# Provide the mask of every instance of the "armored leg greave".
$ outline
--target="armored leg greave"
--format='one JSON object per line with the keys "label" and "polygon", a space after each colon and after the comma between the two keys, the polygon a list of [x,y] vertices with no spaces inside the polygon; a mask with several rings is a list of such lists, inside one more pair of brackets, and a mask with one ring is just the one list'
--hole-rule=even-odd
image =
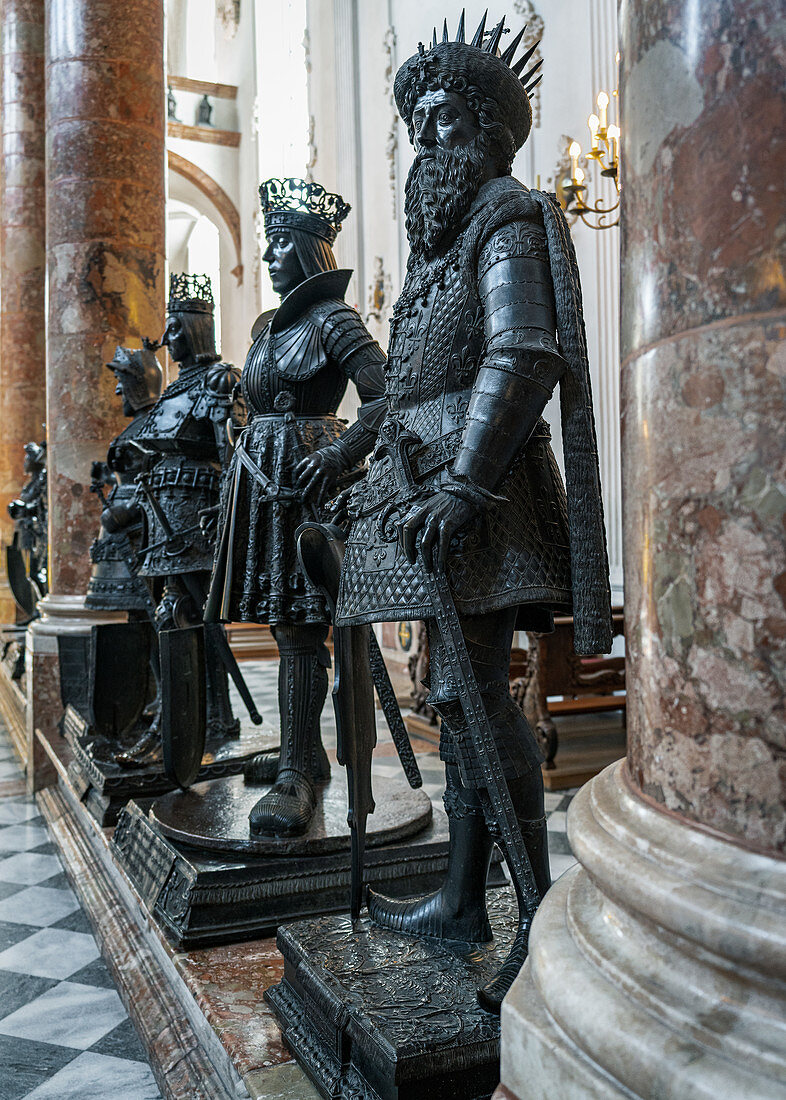
{"label": "armored leg greave", "polygon": [[[450,848],[448,876],[442,889],[434,895],[410,902],[389,901],[369,892],[369,913],[378,922],[402,932],[445,938],[489,939],[491,935],[483,895],[493,837],[500,838],[500,831],[484,783],[483,772],[467,725],[452,667],[437,630],[429,622],[431,694],[428,699],[442,718],[440,753],[446,764],[447,780],[445,802],[450,818]],[[508,692],[508,669],[515,616],[515,608],[496,613],[461,620],[472,667],[482,696],[540,897],[548,890],[550,880],[540,752],[531,728]],[[522,883],[513,880],[519,907],[519,923],[513,946],[498,975],[478,993],[482,1005],[491,1011],[498,1011],[503,998],[527,957],[530,920],[525,916]],[[482,857],[484,863],[480,890],[478,868]]]}
{"label": "armored leg greave", "polygon": [[486,882],[493,844],[485,819],[480,792],[462,786],[457,767],[448,764],[446,772],[445,808],[448,816],[450,844],[447,874],[441,889],[427,896],[408,900],[388,899],[368,889],[368,914],[376,922],[395,931],[434,938],[484,943],[492,938],[485,902]]}
{"label": "armored leg greave", "polygon": [[308,829],[316,803],[315,784],[326,781],[330,775],[330,766],[320,737],[320,717],[327,693],[329,657],[325,644],[327,625],[277,625],[273,630],[280,654],[279,679],[279,697],[281,745],[276,782],[251,810],[249,817],[251,832],[287,836],[300,835]]}

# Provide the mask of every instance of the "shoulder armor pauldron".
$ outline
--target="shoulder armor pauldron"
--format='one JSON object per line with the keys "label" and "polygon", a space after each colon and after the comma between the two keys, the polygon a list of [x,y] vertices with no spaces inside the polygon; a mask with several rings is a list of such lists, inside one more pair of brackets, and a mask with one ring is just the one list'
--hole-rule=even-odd
{"label": "shoulder armor pauldron", "polygon": [[230,401],[235,386],[240,379],[240,371],[234,365],[222,362],[218,362],[209,368],[205,374],[203,384],[208,394],[226,401]]}
{"label": "shoulder armor pauldron", "polygon": [[548,263],[548,249],[545,231],[542,225],[534,221],[515,221],[499,228],[492,233],[481,249],[478,266],[478,277],[479,281],[497,262],[517,257],[526,257],[544,263]]}

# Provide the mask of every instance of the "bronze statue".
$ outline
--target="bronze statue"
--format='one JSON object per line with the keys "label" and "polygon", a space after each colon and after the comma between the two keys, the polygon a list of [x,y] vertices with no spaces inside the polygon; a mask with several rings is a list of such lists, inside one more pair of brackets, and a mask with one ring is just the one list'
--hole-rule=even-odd
{"label": "bronze statue", "polygon": [[[391,929],[424,937],[481,942],[491,939],[485,896],[487,868],[495,838],[502,846],[520,905],[518,934],[501,972],[478,993],[483,1006],[496,1011],[526,956],[530,922],[538,901],[550,885],[540,750],[529,724],[509,694],[508,672],[514,628],[548,631],[555,613],[574,614],[576,651],[591,654],[608,651],[611,641],[610,595],[596,444],[578,270],[568,228],[554,196],[527,188],[511,176],[511,162],[532,128],[529,98],[540,63],[522,74],[533,51],[515,59],[523,31],[498,55],[504,20],[487,35],[484,19],[470,44],[464,40],[463,15],[456,41],[436,39],[405,62],[395,78],[395,99],[417,153],[406,184],[406,224],[411,250],[403,290],[394,309],[386,381],[387,411],[366,479],[352,488],[347,507],[352,523],[345,551],[336,621],[339,630],[374,621],[426,619],[431,657],[429,702],[442,718],[440,753],[446,767],[445,807],[450,819],[451,853],[446,881],[439,892],[407,902],[368,892],[370,918]],[[568,492],[555,464],[542,411],[559,382]]]}
{"label": "bronze statue", "polygon": [[39,444],[32,441],[25,444],[23,469],[28,479],[17,497],[7,505],[8,514],[14,522],[14,532],[11,545],[6,548],[7,570],[10,586],[15,599],[24,612],[28,620],[37,617],[36,602],[48,593],[47,561],[48,548],[46,440]]}
{"label": "bronze statue", "polygon": [[[227,422],[242,423],[242,414],[232,396],[240,372],[220,359],[215,346],[212,290],[208,276],[171,274],[167,325],[161,341],[179,367],[179,374],[146,415],[131,445],[144,459],[144,468],[136,475],[137,497],[144,516],[145,532],[139,575],[164,585],[155,615],[157,632],[174,631],[200,624],[213,560],[213,536],[205,519],[217,510],[223,471],[228,464],[231,448]],[[228,690],[227,668],[236,673],[221,625],[211,625],[204,634],[207,744],[213,749],[239,733],[239,723],[232,713]],[[160,730],[155,723],[144,737],[123,755],[123,764],[142,764],[160,754]],[[172,683],[162,683],[162,691],[176,694],[182,685],[172,677]],[[199,731],[194,730],[194,745],[199,743]]]}
{"label": "bronze statue", "polygon": [[[316,803],[315,786],[329,778],[330,768],[320,737],[320,717],[327,692],[329,655],[325,645],[329,618],[323,595],[304,575],[296,556],[295,532],[302,523],[321,518],[321,506],[330,495],[361,472],[360,465],[373,445],[384,411],[384,356],[356,311],[343,300],[352,271],[337,269],[332,245],[350,206],[314,182],[269,179],[259,187],[268,244],[265,256],[274,290],[282,297],[278,309],[260,317],[252,332],[254,338],[240,381],[248,412],[248,426],[238,439],[225,487],[222,531],[205,618],[269,623],[280,652],[279,697],[282,744],[275,783],[250,811],[251,832],[284,836],[300,835],[308,828]],[[350,378],[355,383],[362,402],[356,423],[348,428],[335,414]]]}
{"label": "bronze statue", "polygon": [[143,537],[143,513],[136,496],[136,477],[145,467],[144,453],[130,444],[139,434],[148,411],[159,400],[162,384],[162,371],[150,344],[141,349],[117,347],[112,360],[105,365],[115,374],[117,382],[116,393],[122,400],[123,414],[132,421],[110,444],[105,463],[93,463],[91,488],[102,502],[101,531],[89,549],[93,566],[86,596],[86,606],[98,610],[118,610],[147,615],[153,598],[146,582],[139,577],[136,557]]}

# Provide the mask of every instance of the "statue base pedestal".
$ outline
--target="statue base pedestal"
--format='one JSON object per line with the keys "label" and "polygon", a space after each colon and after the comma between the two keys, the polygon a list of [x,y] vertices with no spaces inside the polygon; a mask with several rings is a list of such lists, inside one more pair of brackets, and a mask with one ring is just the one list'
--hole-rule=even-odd
{"label": "statue base pedestal", "polygon": [[[91,732],[89,724],[70,704],[66,709],[63,721],[63,734],[74,754],[68,770],[70,782],[89,811],[103,827],[115,825],[123,808],[131,800],[148,801],[173,790],[176,785],[165,775],[161,762],[138,768],[123,768],[116,764],[94,759],[84,744]],[[229,740],[215,753],[205,754],[198,777],[200,781],[240,774],[246,763],[259,753],[278,747],[278,737],[271,733],[262,733],[255,728],[253,732],[242,731],[239,737]]]}
{"label": "statue base pedestal", "polygon": [[507,888],[490,892],[487,900],[495,941],[484,947],[419,939],[382,929],[363,916],[353,927],[348,916],[332,916],[297,923],[279,930],[277,944],[285,962],[283,981],[264,994],[282,1028],[285,1041],[323,1097],[350,1097],[362,1100],[488,1100],[499,1082],[499,1018],[479,1007],[476,990],[494,974],[506,956],[516,931],[517,911],[514,893]]}
{"label": "statue base pedestal", "polygon": [[[346,821],[346,782],[340,773],[318,791],[320,799],[310,830],[302,837],[283,839],[250,835],[247,813],[268,788],[263,785],[246,786],[241,776],[196,785],[185,792],[173,792],[155,801],[146,815],[134,802],[121,815],[112,843],[113,854],[161,928],[179,949],[251,938],[272,933],[282,922],[346,909],[351,885],[350,836]],[[373,784],[378,810],[369,817],[365,863],[367,881],[382,891],[404,896],[430,891],[441,885],[447,866],[448,832],[446,815],[433,809],[423,790],[411,790],[406,783],[376,776]],[[503,873],[497,863],[494,872],[500,882]]]}

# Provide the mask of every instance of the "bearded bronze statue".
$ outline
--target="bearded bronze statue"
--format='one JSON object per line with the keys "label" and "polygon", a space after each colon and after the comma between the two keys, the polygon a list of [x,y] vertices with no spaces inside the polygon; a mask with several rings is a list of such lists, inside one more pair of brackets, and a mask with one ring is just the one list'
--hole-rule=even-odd
{"label": "bearded bronze statue", "polygon": [[[446,766],[445,806],[450,822],[450,859],[446,882],[436,893],[412,900],[391,899],[369,890],[368,913],[377,924],[411,935],[483,943],[492,938],[484,893],[494,839],[503,847],[519,903],[518,934],[502,970],[478,993],[483,1006],[495,1012],[526,957],[531,914],[550,883],[540,750],[531,728],[509,694],[508,671],[514,629],[550,631],[554,614],[574,614],[576,652],[593,655],[611,648],[611,606],[597,452],[578,270],[567,225],[554,196],[528,188],[511,176],[512,159],[529,134],[532,117],[528,94],[538,79],[538,64],[522,75],[533,50],[516,60],[521,34],[499,55],[503,22],[486,35],[484,21],[471,43],[464,41],[463,16],[457,40],[421,46],[395,76],[395,99],[417,154],[406,184],[406,224],[411,250],[403,290],[393,311],[385,392],[388,408],[366,478],[352,489],[348,505],[351,527],[346,546],[336,618],[339,629],[377,621],[426,619],[431,657],[429,702],[442,717],[440,754]],[[567,492],[552,453],[543,408],[559,385]]]}
{"label": "bearded bronze statue", "polygon": [[[252,332],[254,339],[240,380],[249,423],[237,440],[225,488],[221,534],[205,619],[269,623],[280,653],[279,696],[281,747],[274,784],[250,811],[251,832],[289,837],[305,833],[315,811],[317,786],[330,778],[330,768],[320,736],[320,718],[327,692],[330,659],[326,646],[329,617],[323,593],[306,578],[297,558],[295,535],[300,524],[320,518],[325,501],[348,481],[358,477],[384,414],[384,356],[355,309],[343,300],[352,271],[338,270],[332,246],[350,208],[339,195],[327,193],[319,184],[296,179],[268,180],[259,187],[267,239],[265,256],[274,290],[282,297],[279,308],[259,317]],[[335,414],[350,379],[362,400],[357,421],[349,428]]]}

